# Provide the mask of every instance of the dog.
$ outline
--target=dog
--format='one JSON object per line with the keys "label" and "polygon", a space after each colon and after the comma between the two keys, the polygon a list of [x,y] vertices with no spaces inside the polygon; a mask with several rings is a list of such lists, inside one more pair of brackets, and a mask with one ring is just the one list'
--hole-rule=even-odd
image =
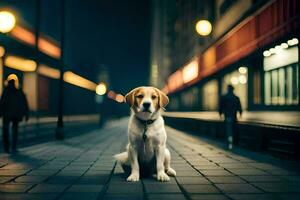
{"label": "dog", "polygon": [[166,141],[167,137],[164,125],[164,121],[161,115],[161,109],[164,109],[169,102],[169,98],[164,93],[158,89],[153,87],[144,86],[133,89],[125,97],[125,102],[131,106],[131,114],[128,127],[128,138],[129,142],[125,152],[118,154],[114,156],[117,161],[120,162],[125,172],[127,171],[129,175],[126,181],[134,182],[139,180],[141,175],[145,174],[145,175],[157,173],[157,181],[168,181],[170,180],[169,176],[176,176],[176,171],[170,167],[171,159],[170,151],[166,148]]}

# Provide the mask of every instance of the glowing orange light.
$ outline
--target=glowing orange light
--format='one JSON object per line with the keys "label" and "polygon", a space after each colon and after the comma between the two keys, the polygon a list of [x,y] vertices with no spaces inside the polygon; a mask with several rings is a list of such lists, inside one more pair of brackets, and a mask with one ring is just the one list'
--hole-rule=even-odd
{"label": "glowing orange light", "polygon": [[76,74],[70,71],[68,71],[64,73],[63,77],[64,81],[77,86],[93,91],[95,91],[97,84],[91,81]]}
{"label": "glowing orange light", "polygon": [[160,90],[166,94],[170,93],[169,92],[168,86],[167,85],[165,86]]}
{"label": "glowing orange light", "polygon": [[4,56],[5,52],[5,48],[2,46],[0,46],[0,58]]}
{"label": "glowing orange light", "polygon": [[206,36],[210,34],[212,30],[212,26],[210,22],[207,20],[199,20],[196,25],[196,29],[197,33],[203,36]]}
{"label": "glowing orange light", "polygon": [[12,36],[17,39],[32,46],[36,45],[35,44],[35,37],[34,33],[22,27],[17,25],[11,32],[11,36]]}
{"label": "glowing orange light", "polygon": [[193,80],[198,77],[198,64],[197,60],[195,60],[191,62],[183,68],[182,72],[183,76],[183,82],[186,83],[187,83]]}
{"label": "glowing orange light", "polygon": [[15,27],[16,21],[15,17],[11,12],[7,11],[0,11],[0,32],[4,33],[8,33],[9,32]]}
{"label": "glowing orange light", "polygon": [[119,94],[117,94],[115,98],[115,99],[118,103],[122,103],[125,102],[125,97],[123,95]]}
{"label": "glowing orange light", "polygon": [[107,95],[109,97],[107,98],[114,99],[115,99],[116,95],[117,94],[113,91],[109,91]]}
{"label": "glowing orange light", "polygon": [[41,37],[42,38],[39,38],[38,42],[38,46],[39,50],[46,54],[50,56],[59,59],[61,55],[61,51],[60,47],[59,47],[55,44],[54,43],[47,40]]}
{"label": "glowing orange light", "polygon": [[28,59],[20,58],[22,57],[12,56],[7,56],[4,61],[5,66],[18,70],[26,72],[31,72],[36,70],[37,66],[36,62],[32,60]]}
{"label": "glowing orange light", "polygon": [[60,71],[58,69],[52,68],[48,66],[44,65],[39,65],[38,70],[37,70],[39,74],[40,74],[47,77],[55,79],[59,79],[60,77]]}
{"label": "glowing orange light", "polygon": [[106,83],[101,83],[97,85],[96,90],[96,94],[100,95],[104,95],[106,93],[107,89],[107,88],[105,84]]}
{"label": "glowing orange light", "polygon": [[177,71],[170,76],[168,80],[168,88],[170,91],[174,91],[179,88],[183,85],[183,81],[182,72],[183,71],[179,70]]}

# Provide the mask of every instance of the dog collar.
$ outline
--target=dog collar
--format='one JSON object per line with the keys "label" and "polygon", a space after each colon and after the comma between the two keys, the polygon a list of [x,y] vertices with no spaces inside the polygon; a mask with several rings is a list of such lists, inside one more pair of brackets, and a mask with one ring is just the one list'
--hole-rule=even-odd
{"label": "dog collar", "polygon": [[145,142],[147,138],[146,132],[147,132],[148,125],[153,124],[156,120],[157,119],[149,120],[143,120],[136,117],[136,118],[140,123],[144,125],[144,129],[142,137],[143,137],[143,141]]}

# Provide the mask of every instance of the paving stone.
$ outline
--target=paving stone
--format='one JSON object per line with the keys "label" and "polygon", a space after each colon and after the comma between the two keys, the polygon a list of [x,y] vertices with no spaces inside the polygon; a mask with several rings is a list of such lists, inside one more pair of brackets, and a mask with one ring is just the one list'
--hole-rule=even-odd
{"label": "paving stone", "polygon": [[300,184],[289,183],[285,182],[286,183],[252,183],[256,186],[267,192],[299,192]]}
{"label": "paving stone", "polygon": [[271,194],[229,194],[229,197],[235,200],[282,200],[282,198],[280,196]]}
{"label": "paving stone", "polygon": [[107,176],[84,176],[80,177],[79,179],[77,179],[76,183],[79,184],[95,184],[99,185],[98,184],[102,185],[106,183],[109,177]]}
{"label": "paving stone", "polygon": [[262,193],[262,191],[261,191],[249,184],[215,184],[219,189],[225,193]]}
{"label": "paving stone", "polygon": [[209,176],[207,177],[211,182],[216,183],[245,183],[245,181],[240,178],[236,176]]}
{"label": "paving stone", "polygon": [[[4,193],[24,193],[34,185],[32,184],[4,184],[2,185],[1,183],[0,188],[0,194],[1,192]],[[0,195],[1,197],[1,193]]]}
{"label": "paving stone", "polygon": [[176,176],[180,177],[178,176],[184,176],[188,177],[193,176],[202,176],[198,171],[194,170],[177,170],[176,172]]}
{"label": "paving stone", "polygon": [[148,200],[186,200],[185,196],[182,194],[148,194]]}
{"label": "paving stone", "polygon": [[20,183],[40,183],[47,179],[49,177],[45,176],[20,176],[22,177],[18,177],[15,181],[15,182]]}
{"label": "paving stone", "polygon": [[216,169],[223,170],[223,168],[219,166],[215,165],[196,165],[193,167],[199,170],[204,170],[208,169],[213,170],[211,169],[215,170]]}
{"label": "paving stone", "polygon": [[47,181],[47,183],[52,184],[70,184],[75,182],[79,177],[75,176],[54,176],[50,177]]}
{"label": "paving stone", "polygon": [[215,169],[217,170],[211,169],[213,170],[207,169],[209,170],[199,170],[200,172],[206,176],[234,176],[233,174],[227,171],[222,169],[221,170]]}
{"label": "paving stone", "polygon": [[103,185],[96,185],[80,184],[82,185],[77,184],[76,185],[72,185],[67,191],[67,192],[76,193],[92,192],[96,193],[97,192],[101,192],[102,188],[103,190]]}
{"label": "paving stone", "polygon": [[230,169],[228,170],[237,175],[271,175],[261,170],[257,169]]}
{"label": "paving stone", "polygon": [[[144,184],[165,184],[163,185],[170,184],[177,184],[177,183],[174,177],[170,177],[170,181],[166,182],[162,182],[157,180],[156,177],[157,176],[153,177],[149,177],[145,178],[143,176],[142,181]],[[189,178],[191,178],[190,176]]]}
{"label": "paving stone", "polygon": [[102,198],[105,200],[139,200],[143,199],[143,195],[141,194],[107,194]]}
{"label": "paving stone", "polygon": [[38,176],[50,176],[58,172],[58,170],[32,170],[34,171],[29,171],[31,172],[27,173],[27,175]]}
{"label": "paving stone", "polygon": [[16,169],[0,169],[0,177],[3,176],[18,176],[26,173],[28,170]]}
{"label": "paving stone", "polygon": [[106,193],[109,194],[142,194],[143,188],[142,190],[142,186],[140,182],[136,182],[138,183],[124,184],[110,184]]}
{"label": "paving stone", "polygon": [[229,198],[224,195],[218,194],[194,194],[190,195],[190,198],[193,200],[229,200]]}
{"label": "paving stone", "polygon": [[220,165],[220,166],[226,169],[254,169],[254,168],[253,166],[241,163],[233,163],[235,164],[229,163],[222,163],[218,165]]}
{"label": "paving stone", "polygon": [[177,182],[178,180],[179,184],[210,184],[210,183],[206,178],[202,177],[177,177]]}
{"label": "paving stone", "polygon": [[212,185],[204,185],[200,184],[202,185],[182,185],[184,189],[187,193],[200,193],[204,194],[209,193],[219,193],[219,190],[217,188]]}
{"label": "paving stone", "polygon": [[4,183],[9,181],[15,177],[11,176],[0,176],[0,183]]}
{"label": "paving stone", "polygon": [[273,175],[282,175],[280,176],[285,175],[300,175],[300,172],[296,172],[291,170],[275,169],[266,169],[266,172]]}
{"label": "paving stone", "polygon": [[249,182],[282,182],[286,180],[283,178],[278,177],[280,176],[267,176],[263,175],[259,176],[253,175],[255,176],[240,176],[244,179]]}
{"label": "paving stone", "polygon": [[286,180],[294,182],[300,182],[300,176],[277,176],[285,180]]}
{"label": "paving stone", "polygon": [[32,188],[29,192],[30,193],[60,193],[64,191],[67,187],[69,185],[63,184],[40,184]]}
{"label": "paving stone", "polygon": [[152,183],[154,184],[146,184],[145,186],[147,194],[148,193],[181,193],[180,188],[179,189],[178,185],[174,184],[158,184]]}
{"label": "paving stone", "polygon": [[82,193],[78,192],[74,193],[68,192],[64,193],[59,199],[60,200],[97,200],[99,195],[99,193],[87,192]]}
{"label": "paving stone", "polygon": [[58,195],[54,194],[47,194],[46,196],[42,194],[33,194],[15,193],[1,193],[0,195],[0,199],[3,200],[55,200]]}

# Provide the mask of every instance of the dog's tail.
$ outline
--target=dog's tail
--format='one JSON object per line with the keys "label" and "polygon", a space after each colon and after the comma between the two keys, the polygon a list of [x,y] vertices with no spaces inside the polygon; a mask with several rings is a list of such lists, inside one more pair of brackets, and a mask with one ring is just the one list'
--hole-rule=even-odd
{"label": "dog's tail", "polygon": [[122,164],[126,164],[128,161],[128,154],[126,151],[115,155],[114,156],[115,159]]}

